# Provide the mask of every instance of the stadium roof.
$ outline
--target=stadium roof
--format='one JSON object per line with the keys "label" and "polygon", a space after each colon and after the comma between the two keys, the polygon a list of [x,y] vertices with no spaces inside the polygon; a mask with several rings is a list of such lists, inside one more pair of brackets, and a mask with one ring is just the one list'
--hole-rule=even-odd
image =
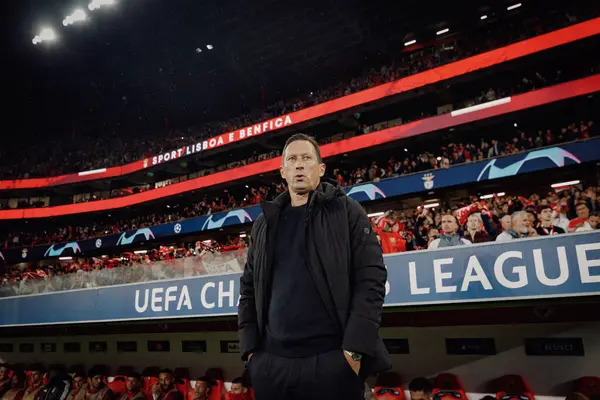
{"label": "stadium roof", "polygon": [[[138,132],[149,129],[162,130],[167,119],[171,127],[183,128],[211,120],[222,120],[301,93],[322,88],[358,75],[369,66],[378,66],[400,52],[409,39],[432,40],[438,31],[478,20],[480,15],[506,9],[507,2],[468,0],[459,2],[435,1],[334,0],[281,2],[273,0],[179,1],[117,0],[114,6],[88,11],[89,0],[28,0],[2,5],[14,9],[4,12],[4,28],[8,30],[5,62],[4,93],[13,93],[5,110],[10,112],[12,126],[23,131],[37,131],[46,135],[69,135],[72,129],[87,130],[91,127],[109,133],[115,130]],[[56,31],[57,39],[51,43],[32,44],[32,38],[49,25]],[[86,22],[63,26],[62,21],[79,7],[89,13]],[[4,136],[16,133],[13,129]]]}

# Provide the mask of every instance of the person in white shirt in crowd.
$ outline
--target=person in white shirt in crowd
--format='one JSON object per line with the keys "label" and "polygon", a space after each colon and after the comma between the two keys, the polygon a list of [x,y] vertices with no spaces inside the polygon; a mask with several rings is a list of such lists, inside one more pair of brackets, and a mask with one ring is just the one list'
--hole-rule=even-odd
{"label": "person in white shirt in crowd", "polygon": [[496,241],[501,242],[509,241],[525,237],[538,236],[537,232],[531,225],[529,217],[527,211],[518,211],[513,213],[511,217],[511,228],[504,231],[496,238]]}
{"label": "person in white shirt in crowd", "polygon": [[461,237],[458,233],[459,226],[456,217],[453,215],[448,213],[443,215],[441,223],[443,232],[438,238],[434,240],[429,244],[428,249],[434,249],[446,247],[450,247],[468,244],[472,242],[468,240]]}
{"label": "person in white shirt in crowd", "polygon": [[505,214],[500,218],[501,228],[502,226],[502,231],[506,231],[512,228],[512,219],[510,214]]}
{"label": "person in white shirt in crowd", "polygon": [[554,218],[553,225],[561,228],[566,232],[567,232],[569,224],[569,220],[566,214],[566,208],[563,204],[559,203],[558,203],[555,207],[553,215]]}

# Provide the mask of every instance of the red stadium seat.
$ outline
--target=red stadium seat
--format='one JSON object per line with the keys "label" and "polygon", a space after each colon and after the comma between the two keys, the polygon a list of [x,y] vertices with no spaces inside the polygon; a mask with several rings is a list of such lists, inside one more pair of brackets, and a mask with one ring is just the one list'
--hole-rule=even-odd
{"label": "red stadium seat", "polygon": [[107,383],[107,386],[116,394],[121,394],[126,392],[126,387],[127,377],[122,375],[117,375],[119,376],[115,376],[112,382]]}
{"label": "red stadium seat", "polygon": [[399,374],[395,372],[386,372],[388,373],[383,373],[378,376],[373,389],[374,395],[376,399],[381,400],[406,400],[405,397],[404,391],[401,384],[402,382],[401,378]]}
{"label": "red stadium seat", "polygon": [[575,383],[575,391],[583,394],[589,398],[593,396],[596,396],[600,395],[600,377],[587,376],[578,379]]}
{"label": "red stadium seat", "polygon": [[158,377],[154,376],[144,376],[143,378],[144,382],[143,385],[143,389],[145,393],[150,394],[152,390],[152,388],[157,382],[158,384]]}
{"label": "red stadium seat", "polygon": [[468,400],[466,393],[459,379],[456,375],[447,373],[443,373],[438,375],[435,380],[434,385],[433,396],[433,400]]}
{"label": "red stadium seat", "polygon": [[535,397],[525,380],[521,375],[505,375],[498,380],[498,389],[496,389],[496,398],[499,400],[526,400],[524,399],[534,400]]}
{"label": "red stadium seat", "polygon": [[182,393],[184,400],[188,400],[188,393],[191,386],[189,380],[187,379],[176,377],[176,379],[175,386],[180,393]]}

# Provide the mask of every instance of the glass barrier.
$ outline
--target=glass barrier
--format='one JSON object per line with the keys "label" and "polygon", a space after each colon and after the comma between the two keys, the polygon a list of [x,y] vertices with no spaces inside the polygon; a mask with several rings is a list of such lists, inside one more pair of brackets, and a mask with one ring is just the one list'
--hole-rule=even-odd
{"label": "glass barrier", "polygon": [[98,269],[90,271],[80,270],[74,273],[62,275],[47,276],[43,278],[24,279],[18,282],[0,285],[0,297],[7,297],[102,287],[125,284],[183,278],[204,275],[217,275],[242,271],[246,260],[247,248],[242,248],[237,250],[225,252],[206,252],[198,256],[188,257],[142,264],[125,265],[114,268]]}

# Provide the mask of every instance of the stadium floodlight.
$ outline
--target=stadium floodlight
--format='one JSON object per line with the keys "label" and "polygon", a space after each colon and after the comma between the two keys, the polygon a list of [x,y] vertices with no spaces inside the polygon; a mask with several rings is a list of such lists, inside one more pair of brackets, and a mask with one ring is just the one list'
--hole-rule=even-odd
{"label": "stadium floodlight", "polygon": [[70,256],[62,256],[64,257],[59,257],[59,260],[63,261],[72,260],[72,257]]}
{"label": "stadium floodlight", "polygon": [[49,28],[43,28],[40,32],[40,34],[35,36],[32,41],[35,46],[39,43],[46,41],[52,41],[56,40],[56,35],[53,29]]}
{"label": "stadium floodlight", "polygon": [[411,40],[404,43],[404,46],[408,46],[412,45],[416,43],[416,40],[414,39]]}
{"label": "stadium floodlight", "polygon": [[449,28],[446,28],[441,30],[437,32],[436,31],[436,35],[441,35],[446,33],[449,32]]}
{"label": "stadium floodlight", "polygon": [[432,208],[439,207],[440,204],[436,202],[436,203],[425,204],[424,207],[426,209]]}
{"label": "stadium floodlight", "polygon": [[483,15],[479,18],[482,20],[488,19],[487,18],[488,16],[487,15]]}
{"label": "stadium floodlight", "polygon": [[149,251],[145,250],[138,250],[134,251],[134,254],[145,254]]}
{"label": "stadium floodlight", "polygon": [[87,19],[87,15],[83,9],[76,9],[72,14],[67,16],[62,22],[64,26],[72,25],[73,24],[77,22],[84,21]]}
{"label": "stadium floodlight", "polygon": [[508,12],[509,11],[513,10],[522,6],[522,3],[518,3],[513,5],[512,5],[508,7],[507,8]]}
{"label": "stadium floodlight", "polygon": [[561,188],[569,186],[577,185],[581,182],[578,180],[575,180],[571,181],[563,182],[551,184],[551,187],[554,188]]}
{"label": "stadium floodlight", "polygon": [[103,7],[106,6],[114,5],[115,4],[115,0],[93,0],[89,3],[88,7],[90,11],[94,11],[95,10]]}
{"label": "stadium floodlight", "polygon": [[206,46],[208,50],[211,50],[215,47],[213,45],[209,44],[206,45]]}
{"label": "stadium floodlight", "polygon": [[382,216],[386,213],[382,212],[377,212],[368,214],[367,215],[369,218]]}

